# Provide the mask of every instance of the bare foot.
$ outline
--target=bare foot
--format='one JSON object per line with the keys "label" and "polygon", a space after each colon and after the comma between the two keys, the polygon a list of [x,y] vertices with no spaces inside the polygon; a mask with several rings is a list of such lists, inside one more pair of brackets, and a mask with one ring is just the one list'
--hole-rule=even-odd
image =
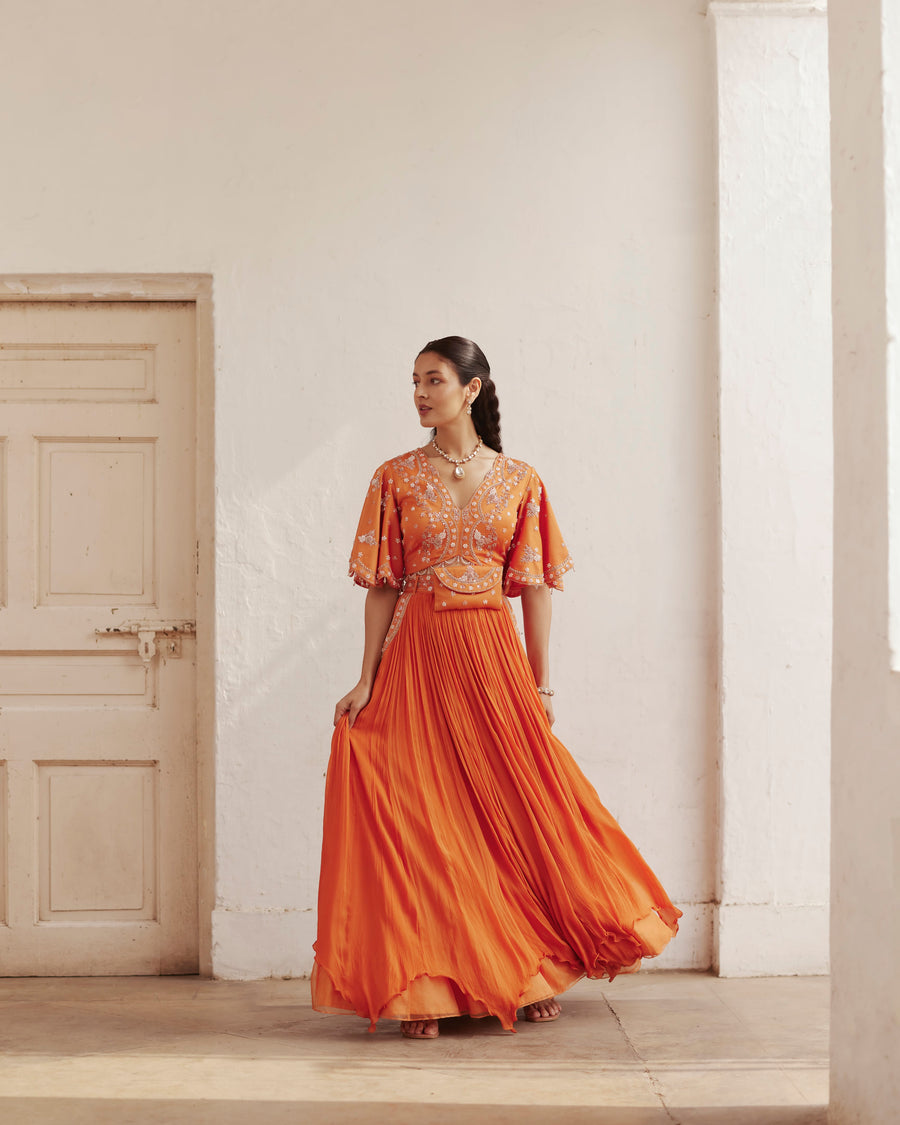
{"label": "bare foot", "polygon": [[553,998],[524,1006],[524,1014],[527,1022],[552,1022],[559,1018],[562,1010],[560,1005],[554,998]]}
{"label": "bare foot", "polygon": [[401,1021],[401,1033],[404,1037],[414,1039],[434,1039],[438,1037],[439,1033],[438,1022],[435,1018],[431,1020],[419,1020]]}

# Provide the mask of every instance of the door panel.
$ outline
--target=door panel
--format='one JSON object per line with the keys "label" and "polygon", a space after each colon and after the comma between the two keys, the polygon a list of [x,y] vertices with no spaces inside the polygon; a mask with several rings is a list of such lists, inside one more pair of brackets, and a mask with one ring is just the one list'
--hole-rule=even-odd
{"label": "door panel", "polygon": [[156,792],[158,777],[154,762],[130,762],[99,764],[95,762],[69,763],[37,763],[39,814],[39,920],[44,921],[132,921],[138,919],[156,920]]}
{"label": "door panel", "polygon": [[155,699],[155,666],[143,664],[136,652],[122,651],[110,652],[0,652],[0,710],[23,707],[45,707],[153,706]]}
{"label": "door panel", "polygon": [[[197,970],[197,891],[194,609],[195,603],[195,307],[190,303],[0,303],[0,595],[0,841],[0,933],[0,975],[192,972]],[[174,638],[155,627],[180,629]]]}
{"label": "door panel", "polygon": [[93,346],[69,342],[63,345],[47,347],[39,345],[7,346],[0,354],[0,393],[5,401],[87,401],[98,402],[121,401],[155,401],[155,348],[151,345],[129,348],[115,345]]}
{"label": "door panel", "polygon": [[64,442],[37,440],[39,524],[38,545],[38,604],[118,604],[155,604],[154,560],[155,442],[126,440],[115,443],[81,440]]}

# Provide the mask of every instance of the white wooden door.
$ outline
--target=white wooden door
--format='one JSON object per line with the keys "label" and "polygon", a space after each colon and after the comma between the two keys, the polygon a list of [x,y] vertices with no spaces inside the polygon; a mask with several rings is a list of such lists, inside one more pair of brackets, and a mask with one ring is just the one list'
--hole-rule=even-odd
{"label": "white wooden door", "polygon": [[[0,975],[81,975],[190,973],[198,968],[195,709],[195,639],[190,633],[195,604],[195,312],[192,303],[0,302]],[[178,626],[176,634],[152,632]]]}

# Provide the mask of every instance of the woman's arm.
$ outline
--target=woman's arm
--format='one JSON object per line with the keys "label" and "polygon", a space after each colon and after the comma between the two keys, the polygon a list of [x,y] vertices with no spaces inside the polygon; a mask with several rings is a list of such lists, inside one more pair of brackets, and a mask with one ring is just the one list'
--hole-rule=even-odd
{"label": "woman's arm", "polygon": [[344,714],[349,713],[349,724],[351,728],[358,714],[368,703],[381,655],[381,650],[392,619],[399,591],[388,586],[383,585],[368,589],[365,606],[365,633],[364,652],[360,679],[353,689],[339,701],[335,708],[334,725],[338,723]]}
{"label": "woman's arm", "polygon": [[[552,610],[550,588],[544,584],[524,587],[521,594],[526,652],[537,687],[549,687],[549,640]],[[542,694],[540,697],[551,727],[555,720],[551,697]]]}

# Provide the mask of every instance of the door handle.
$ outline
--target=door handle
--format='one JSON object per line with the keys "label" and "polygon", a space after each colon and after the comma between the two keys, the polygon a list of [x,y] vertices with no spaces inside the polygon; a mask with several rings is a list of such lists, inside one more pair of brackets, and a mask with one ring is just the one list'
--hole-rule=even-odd
{"label": "door handle", "polygon": [[138,621],[136,622],[125,622],[120,625],[96,629],[95,634],[99,636],[133,635],[137,636],[139,654],[144,664],[148,665],[158,651],[157,639],[161,636],[165,638],[165,655],[176,658],[181,656],[181,636],[196,634],[196,623],[192,621]]}

